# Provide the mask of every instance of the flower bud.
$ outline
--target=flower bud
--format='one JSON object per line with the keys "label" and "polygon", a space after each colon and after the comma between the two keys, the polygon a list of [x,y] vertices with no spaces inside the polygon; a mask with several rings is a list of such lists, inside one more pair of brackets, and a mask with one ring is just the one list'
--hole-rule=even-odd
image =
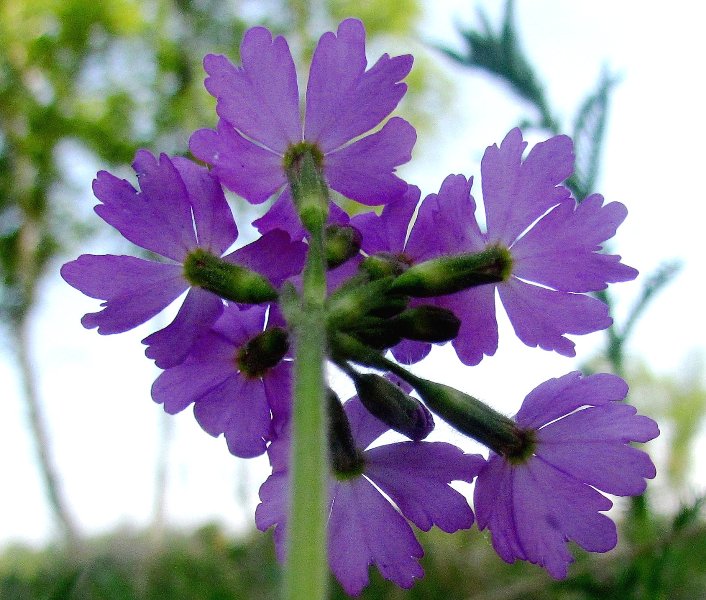
{"label": "flower bud", "polygon": [[404,435],[414,441],[418,441],[427,437],[434,427],[434,420],[428,409],[418,400],[406,394],[397,386],[380,375],[372,374],[356,374],[354,382],[358,395],[362,403],[370,413],[394,430]]}
{"label": "flower bud", "polygon": [[375,349],[381,350],[391,348],[402,341],[402,337],[391,328],[387,326],[387,321],[380,320],[381,324],[375,327],[370,327],[353,331],[352,334],[357,339],[366,345]]}
{"label": "flower bud", "polygon": [[362,241],[362,236],[359,230],[352,226],[348,225],[340,225],[334,224],[326,227],[325,240],[325,258],[328,269],[333,269],[339,266],[358,254],[360,250]]}
{"label": "flower bud", "polygon": [[509,249],[496,245],[487,247],[483,252],[445,256],[420,263],[411,267],[394,280],[390,291],[416,297],[431,297],[454,293],[476,286],[504,281],[511,275],[512,259]]}
{"label": "flower bud", "polygon": [[239,371],[248,377],[253,378],[260,378],[270,369],[277,365],[286,354],[289,348],[288,334],[284,328],[278,327],[272,327],[252,338],[238,349],[235,360]]}
{"label": "flower bud", "polygon": [[184,275],[191,285],[203,288],[225,299],[240,303],[253,304],[271,301],[277,299],[278,295],[277,291],[267,279],[258,273],[220,258],[201,248],[197,248],[188,253],[183,265]]}
{"label": "flower bud", "polygon": [[417,341],[438,343],[452,340],[457,336],[461,322],[450,310],[430,305],[424,305],[407,309],[389,321],[392,330],[403,338]]}

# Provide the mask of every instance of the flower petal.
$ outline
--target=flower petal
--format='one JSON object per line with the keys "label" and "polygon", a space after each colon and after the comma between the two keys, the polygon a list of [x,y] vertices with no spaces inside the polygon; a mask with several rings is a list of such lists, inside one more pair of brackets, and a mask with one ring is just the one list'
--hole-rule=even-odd
{"label": "flower petal", "polygon": [[492,356],[498,348],[498,328],[495,309],[495,285],[486,285],[473,288],[454,294],[437,298],[434,304],[451,310],[462,322],[457,336],[452,343],[459,359],[466,365],[476,365],[480,363],[484,356]]}
{"label": "flower petal", "polygon": [[439,193],[428,195],[421,204],[418,215],[410,234],[405,252],[417,262],[442,255],[464,252],[477,252],[483,250],[487,244],[475,218],[475,200],[471,194],[472,178],[467,179],[462,175],[448,175],[442,183]]}
{"label": "flower petal", "polygon": [[249,458],[261,455],[266,451],[266,443],[270,429],[270,413],[262,380],[249,380],[235,373],[220,386],[212,390],[194,404],[194,415],[203,429],[215,437],[223,433],[226,439],[229,451],[236,456],[243,458]]}
{"label": "flower petal", "polygon": [[197,235],[199,247],[204,248],[220,256],[236,241],[238,234],[237,227],[231,210],[218,180],[209,173],[207,169],[187,159],[180,157],[175,157],[172,161],[181,176],[186,188],[193,212],[193,220]]}
{"label": "flower petal", "polygon": [[283,361],[271,369],[263,378],[267,400],[272,413],[272,419],[270,437],[276,438],[281,436],[289,424],[291,418],[293,365],[293,361]]}
{"label": "flower petal", "polygon": [[304,264],[307,246],[301,241],[291,241],[288,234],[280,230],[273,230],[264,234],[253,242],[235,251],[224,258],[226,261],[246,267],[267,277],[274,286],[278,287],[285,279],[301,272]]}
{"label": "flower petal", "polygon": [[344,402],[343,406],[349,421],[351,432],[358,448],[362,449],[366,448],[385,432],[389,431],[389,427],[370,413],[362,404],[357,395]]}
{"label": "flower petal", "polygon": [[620,262],[620,256],[598,253],[602,243],[614,235],[617,228],[627,215],[627,211],[623,205],[615,202],[602,206],[603,198],[596,194],[578,204],[572,199],[562,202],[541,219],[521,238],[512,246],[513,274],[520,278],[565,291],[586,292],[605,289],[609,282],[627,281],[635,278],[638,274],[636,270]]}
{"label": "flower petal", "polygon": [[141,190],[137,192],[131,184],[105,171],[100,171],[93,183],[94,195],[103,203],[96,205],[94,211],[105,221],[114,227],[128,240],[141,247],[181,263],[187,251],[197,245],[194,230],[190,203],[184,182],[169,158],[163,153],[158,160],[146,150],[138,150],[133,164]]}
{"label": "flower petal", "polygon": [[572,174],[574,163],[573,145],[570,138],[563,135],[553,137],[534,146],[523,162],[522,155],[527,143],[523,141],[521,131],[516,128],[509,132],[499,147],[495,145],[488,147],[483,157],[481,165],[483,197],[487,219],[488,238],[491,243],[502,242],[509,247],[518,236],[548,209],[570,196],[569,191],[558,185]]}
{"label": "flower petal", "polygon": [[105,300],[102,304],[103,310],[96,313],[87,313],[82,319],[82,324],[88,329],[98,327],[98,334],[112,334],[125,332],[147,321],[161,311],[190,287],[182,275],[181,265],[159,263],[130,256],[100,255],[83,255],[61,267],[61,275],[67,283],[90,297]]}
{"label": "flower petal", "polygon": [[552,350],[564,356],[575,356],[575,344],[563,334],[585,334],[604,329],[610,326],[612,322],[607,306],[599,300],[585,295],[555,291],[525,283],[514,277],[498,286],[500,297],[516,333],[522,342],[531,347],[539,347],[545,350]]}
{"label": "flower petal", "polygon": [[542,383],[528,394],[515,418],[516,422],[525,429],[536,429],[574,411],[583,406],[601,406],[610,402],[624,399],[628,391],[628,386],[621,378],[613,374],[601,373],[585,376],[575,371],[558,378],[554,378]]}
{"label": "flower petal", "polygon": [[430,343],[407,340],[403,340],[391,349],[391,351],[395,359],[402,364],[409,365],[419,362],[430,353],[432,346]]}
{"label": "flower petal", "polygon": [[[261,234],[277,229],[287,232],[292,240],[303,240],[307,235],[294,205],[289,187],[286,187],[264,216],[253,221],[252,225],[256,227]],[[349,215],[333,202],[330,202],[327,224],[347,224],[349,220]]]}
{"label": "flower petal", "polygon": [[240,49],[242,67],[236,67],[223,55],[206,55],[203,66],[209,75],[205,81],[205,85],[210,94],[217,98],[217,111],[220,117],[252,139],[283,155],[289,145],[302,140],[297,79],[294,63],[286,40],[280,36],[273,39],[271,33],[263,27],[254,27],[245,32]]}
{"label": "flower petal", "polygon": [[170,414],[176,414],[192,403],[199,400],[234,374],[233,361],[233,347],[217,335],[209,334],[200,339],[187,359],[180,364],[161,373],[152,386],[152,397],[155,402],[163,404],[166,412]]}
{"label": "flower petal", "polygon": [[399,508],[402,514],[422,530],[427,531],[434,525],[449,533],[462,529],[470,528],[473,523],[473,513],[464,496],[448,485],[452,481],[472,481],[486,462],[480,455],[468,455],[453,445],[441,442],[402,442],[375,447],[365,452],[365,473]]}
{"label": "flower petal", "polygon": [[275,525],[274,536],[275,549],[277,558],[280,562],[284,562],[286,557],[286,535],[289,510],[289,475],[285,472],[275,472],[269,476],[260,488],[259,492],[260,502],[256,508],[255,515],[255,522],[258,529],[263,532]]}
{"label": "flower petal", "polygon": [[366,72],[365,31],[362,23],[356,19],[346,19],[339,25],[337,35],[329,31],[321,37],[313,55],[306,96],[305,139],[318,144],[324,152],[328,152],[372,129],[394,110],[406,91],[407,86],[399,82],[409,73],[414,57],[407,55],[391,58],[385,53],[371,69]]}
{"label": "flower petal", "polygon": [[646,442],[659,434],[656,423],[647,417],[636,415],[636,409],[628,405],[612,403],[607,405],[577,411],[549,424],[538,431],[538,444],[537,453],[542,459],[577,479],[609,493],[619,495],[637,495],[643,492],[646,486],[645,478],[653,478],[656,473],[654,465],[647,454],[626,444],[639,439]]}
{"label": "flower petal", "polygon": [[180,364],[188,355],[197,339],[203,334],[217,321],[223,310],[223,301],[213,293],[193,286],[188,293],[174,320],[166,327],[146,337],[142,342],[148,346],[144,353],[148,358],[153,359],[159,368],[166,369]]}
{"label": "flower petal", "polygon": [[376,565],[382,576],[404,588],[411,588],[415,578],[423,577],[423,571],[417,561],[423,554],[423,550],[417,541],[412,530],[405,520],[375,488],[363,476],[338,484],[334,488],[333,502],[328,527],[328,550],[331,569],[348,595],[358,595],[368,583],[368,567],[372,564]]}
{"label": "flower petal", "polygon": [[257,145],[243,137],[231,125],[220,119],[215,131],[210,129],[200,129],[193,133],[189,141],[189,148],[194,156],[213,166],[212,171],[226,187],[245,198],[250,203],[259,204],[264,202],[287,183],[286,176],[283,168],[281,156]]}
{"label": "flower petal", "polygon": [[362,236],[362,249],[368,254],[373,254],[379,252],[385,252],[400,253],[404,251],[409,226],[420,198],[420,191],[418,187],[410,185],[401,200],[386,204],[382,212],[379,216],[373,211],[357,215],[351,219],[350,224],[358,229]]}
{"label": "flower petal", "polygon": [[416,132],[410,124],[397,116],[388,121],[380,131],[365,137],[339,150],[326,154],[324,158],[324,171],[330,187],[347,197],[366,205],[380,205],[400,200],[408,188],[405,182],[394,174],[395,168],[411,160],[411,151],[416,139]]}

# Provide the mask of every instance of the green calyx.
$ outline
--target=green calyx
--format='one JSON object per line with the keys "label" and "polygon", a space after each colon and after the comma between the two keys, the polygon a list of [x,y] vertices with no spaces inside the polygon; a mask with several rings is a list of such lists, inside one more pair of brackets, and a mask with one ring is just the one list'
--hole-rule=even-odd
{"label": "green calyx", "polygon": [[328,432],[330,464],[333,476],[338,480],[343,481],[353,479],[363,474],[365,465],[364,457],[356,446],[350,427],[349,421],[337,395],[329,388],[327,394]]}
{"label": "green calyx", "polygon": [[295,205],[302,223],[309,232],[321,231],[327,219],[329,198],[328,187],[323,176],[323,153],[316,145],[306,141],[302,141],[289,147],[283,159],[283,166],[287,175]]}
{"label": "green calyx", "polygon": [[289,343],[287,331],[280,327],[273,327],[252,338],[237,350],[235,358],[236,366],[240,373],[250,379],[259,379],[280,362],[289,349]]}
{"label": "green calyx", "polygon": [[287,150],[283,158],[283,165],[285,172],[296,171],[301,168],[305,156],[310,155],[313,159],[314,164],[320,171],[323,167],[323,163],[324,155],[317,145],[307,141],[303,141],[296,144],[291,145]]}
{"label": "green calyx", "polygon": [[394,292],[415,297],[430,297],[450,294],[481,285],[506,281],[511,276],[513,263],[511,254],[508,248],[498,245],[491,245],[481,252],[446,256],[426,261],[413,266],[396,278],[391,287]]}
{"label": "green calyx", "polygon": [[240,303],[255,304],[271,301],[277,299],[278,293],[268,280],[258,273],[241,266],[233,264],[220,258],[201,248],[198,248],[189,252],[183,264],[183,275],[191,285],[203,288],[225,299]]}
{"label": "green calyx", "polygon": [[387,252],[380,252],[367,256],[361,263],[359,269],[367,273],[372,280],[378,279],[390,276],[397,277],[406,271],[412,264],[412,260],[404,255]]}
{"label": "green calyx", "polygon": [[359,253],[361,247],[362,239],[361,233],[355,228],[349,225],[340,225],[335,224],[326,226],[324,241],[324,248],[326,264],[327,269],[333,269],[341,265]]}

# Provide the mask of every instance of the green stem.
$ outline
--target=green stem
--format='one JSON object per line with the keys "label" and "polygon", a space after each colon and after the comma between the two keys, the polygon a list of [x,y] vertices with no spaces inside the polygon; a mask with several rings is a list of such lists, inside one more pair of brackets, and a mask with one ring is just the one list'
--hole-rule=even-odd
{"label": "green stem", "polygon": [[312,231],[304,276],[301,309],[292,322],[296,341],[296,349],[291,457],[291,510],[289,524],[289,541],[285,582],[285,599],[290,600],[325,600],[327,593],[328,570],[327,563],[327,485],[328,461],[324,369],[326,338],[324,303],[326,294],[326,286],[322,228]]}

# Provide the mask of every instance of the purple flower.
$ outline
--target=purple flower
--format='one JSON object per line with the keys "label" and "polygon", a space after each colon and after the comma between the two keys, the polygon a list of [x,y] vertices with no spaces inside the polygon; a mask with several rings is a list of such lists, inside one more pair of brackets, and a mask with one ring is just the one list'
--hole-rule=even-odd
{"label": "purple flower", "polygon": [[480,286],[434,299],[434,303],[450,310],[461,319],[461,329],[453,344],[462,363],[477,365],[485,355],[493,355],[499,345],[495,305],[496,288],[517,336],[527,345],[555,351],[566,356],[575,356],[574,344],[564,334],[585,334],[606,328],[612,323],[607,305],[584,293],[606,289],[608,283],[633,280],[638,271],[621,263],[619,256],[600,253],[602,243],[613,235],[628,213],[623,205],[616,202],[603,205],[603,197],[595,193],[578,204],[560,183],[572,174],[574,159],[570,137],[557,136],[536,145],[523,161],[522,156],[526,145],[519,129],[512,129],[499,147],[491,146],[485,152],[481,167],[483,194],[487,231],[482,232],[475,218],[476,204],[470,193],[472,182],[461,175],[450,175],[443,183],[438,195],[428,196],[422,204],[406,245],[424,246],[435,255],[479,252],[492,245],[508,248],[512,262],[508,277],[500,283]]}
{"label": "purple flower", "polygon": [[[86,328],[98,327],[99,334],[121,333],[140,325],[156,315],[188,289],[185,299],[173,323],[142,340],[147,346],[146,355],[162,368],[168,368],[183,361],[198,337],[217,320],[223,309],[223,301],[217,295],[198,287],[192,287],[184,274],[183,263],[194,249],[200,249],[220,257],[235,241],[238,235],[236,224],[219,183],[205,168],[183,158],[161,155],[158,160],[146,150],[139,150],[133,164],[140,186],[139,192],[130,183],[104,171],[99,172],[93,184],[94,193],[102,203],[95,207],[96,213],[134,244],[166,258],[167,263],[120,255],[83,255],[62,267],[61,275],[71,285],[90,297],[104,300],[102,311],[85,315],[81,321]],[[299,272],[303,265],[305,246],[299,242],[291,242],[288,235],[281,231],[274,231],[224,257],[225,261],[259,272],[277,286],[287,277]]]}
{"label": "purple flower", "polygon": [[[472,481],[485,462],[480,455],[467,455],[455,446],[441,442],[401,442],[369,448],[371,444],[388,430],[387,426],[368,413],[355,396],[344,405],[353,436],[362,458],[362,473],[338,478],[332,474],[329,481],[328,555],[331,569],[348,594],[357,596],[368,583],[368,567],[375,563],[383,577],[405,588],[412,587],[414,579],[424,575],[418,561],[423,551],[405,517],[425,532],[435,525],[447,532],[469,528],[473,522],[473,513],[464,497],[448,485],[452,480]],[[274,525],[276,550],[280,560],[284,559],[285,552],[289,489],[288,459],[289,439],[286,435],[273,442],[268,450],[274,471],[260,489],[261,503],[256,510],[256,525],[263,531]],[[396,505],[397,509],[375,487],[384,492]]]}
{"label": "purple flower", "polygon": [[277,435],[289,419],[291,400],[292,361],[280,359],[283,349],[271,360],[250,354],[248,343],[265,332],[266,307],[257,306],[245,309],[234,305],[228,305],[212,330],[199,339],[184,362],[163,372],[152,385],[152,396],[155,401],[163,404],[166,412],[176,414],[194,402],[194,415],[203,429],[215,437],[224,434],[230,452],[237,456],[247,458],[264,454],[268,440]]}
{"label": "purple flower", "polygon": [[627,385],[618,377],[607,374],[587,376],[574,372],[541,384],[528,395],[515,419],[522,429],[533,432],[534,446],[529,456],[507,458],[493,453],[476,481],[474,502],[479,528],[491,530],[494,548],[505,561],[512,562],[518,558],[543,566],[554,578],[565,578],[572,557],[565,544],[571,539],[587,551],[606,552],[617,544],[616,527],[609,517],[600,513],[611,508],[612,502],[597,490],[616,495],[627,496],[643,493],[646,485],[645,478],[655,477],[655,468],[647,454],[628,445],[632,441],[645,442],[659,435],[656,423],[647,417],[636,415],[636,408],[619,402],[627,395]]}
{"label": "purple flower", "polygon": [[[301,119],[296,71],[288,45],[283,37],[274,37],[266,28],[258,27],[247,30],[241,45],[242,67],[236,67],[223,56],[207,55],[204,66],[209,76],[204,83],[216,100],[220,119],[216,130],[201,129],[191,136],[190,149],[194,155],[212,165],[216,174],[226,186],[253,203],[262,203],[280,189],[286,188],[268,214],[255,222],[261,232],[280,227],[290,232],[301,231],[291,200],[284,165],[297,150],[307,147],[320,157],[324,173],[330,187],[347,197],[368,205],[382,204],[396,200],[405,192],[406,184],[394,174],[395,168],[409,160],[417,134],[409,123],[397,117],[391,119],[375,134],[359,137],[377,126],[394,110],[406,91],[406,85],[400,82],[410,71],[413,60],[411,55],[390,58],[386,53],[368,71],[365,53],[365,30],[360,20],[348,19],[340,23],[337,34],[325,33],[314,52],[307,87],[304,126]],[[343,211],[332,206],[332,219],[337,222]]]}

